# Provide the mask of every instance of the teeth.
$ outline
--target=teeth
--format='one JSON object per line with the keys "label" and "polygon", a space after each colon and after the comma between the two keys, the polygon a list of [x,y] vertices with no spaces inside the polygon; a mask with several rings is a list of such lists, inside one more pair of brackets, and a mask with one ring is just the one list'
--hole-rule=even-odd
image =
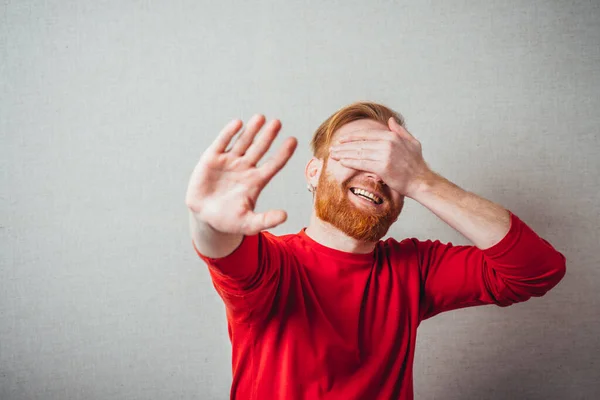
{"label": "teeth", "polygon": [[372,193],[362,189],[355,188],[353,191],[355,194],[359,194],[363,196],[367,197],[376,203],[380,203],[381,199]]}

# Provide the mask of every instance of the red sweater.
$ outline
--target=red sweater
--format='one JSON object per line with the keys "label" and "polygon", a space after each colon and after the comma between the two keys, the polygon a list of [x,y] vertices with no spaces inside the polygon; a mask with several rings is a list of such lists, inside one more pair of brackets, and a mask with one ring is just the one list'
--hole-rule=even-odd
{"label": "red sweater", "polygon": [[461,246],[413,238],[397,241],[391,238],[380,241],[371,254],[353,254],[325,247],[308,237],[303,230],[296,234],[276,236],[266,232],[246,237],[233,253],[221,259],[208,258],[196,251],[207,264],[216,290],[225,303],[232,352],[233,380],[230,394],[232,399],[266,400],[271,399],[344,399],[413,399],[413,378],[412,373],[417,327],[421,321],[444,311],[477,305],[496,304],[502,307],[543,295],[560,281],[565,274],[566,258],[511,212],[511,228],[505,237],[491,248],[481,250],[474,246]]}

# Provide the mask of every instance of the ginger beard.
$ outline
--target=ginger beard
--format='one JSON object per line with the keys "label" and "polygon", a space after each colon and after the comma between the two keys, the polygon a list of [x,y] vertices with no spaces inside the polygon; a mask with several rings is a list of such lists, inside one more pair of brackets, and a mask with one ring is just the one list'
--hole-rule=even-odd
{"label": "ginger beard", "polygon": [[[347,181],[340,185],[333,177],[329,177],[326,171],[327,162],[325,161],[316,190],[315,209],[317,217],[324,221],[329,223],[352,238],[362,241],[375,242],[382,238],[387,232],[400,213],[403,206],[403,202],[397,205],[392,203],[391,197],[381,183],[369,182],[357,182],[351,183]],[[372,207],[372,210],[360,208],[351,202],[348,196],[356,196],[350,191],[350,187],[357,187],[383,194],[383,204]]]}

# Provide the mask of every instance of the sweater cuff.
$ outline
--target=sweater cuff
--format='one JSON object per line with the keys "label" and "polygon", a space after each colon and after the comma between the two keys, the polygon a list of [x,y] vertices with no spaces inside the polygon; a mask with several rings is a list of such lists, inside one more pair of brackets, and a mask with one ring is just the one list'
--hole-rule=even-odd
{"label": "sweater cuff", "polygon": [[482,250],[485,255],[490,258],[495,258],[500,257],[510,250],[515,247],[518,242],[521,235],[523,226],[523,222],[514,214],[509,210],[510,216],[510,226],[509,230],[505,236],[497,243],[491,247],[486,249]]}
{"label": "sweater cuff", "polygon": [[226,256],[218,258],[214,258],[203,255],[196,247],[194,242],[192,241],[195,250],[199,257],[205,261],[209,267],[222,275],[244,277],[248,269],[255,269],[256,265],[251,264],[258,264],[258,250],[259,234],[250,236],[244,236],[241,242],[233,252]]}

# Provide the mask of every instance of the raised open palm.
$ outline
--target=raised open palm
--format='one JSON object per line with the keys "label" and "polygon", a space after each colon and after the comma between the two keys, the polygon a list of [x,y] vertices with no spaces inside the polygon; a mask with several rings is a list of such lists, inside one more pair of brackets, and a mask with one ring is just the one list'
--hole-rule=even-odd
{"label": "raised open palm", "polygon": [[277,153],[260,166],[256,165],[268,150],[281,128],[281,123],[275,119],[268,124],[255,141],[257,134],[266,121],[263,115],[255,115],[248,123],[246,128],[237,139],[231,149],[227,150],[229,143],[242,126],[242,121],[235,120],[226,125],[215,140],[202,155],[191,176],[186,195],[185,203],[197,219],[206,223],[219,232],[235,234],[254,235],[262,230],[274,227],[284,222],[288,218],[284,210],[270,210],[263,213],[255,213],[254,209],[260,192],[272,178],[289,160],[296,148],[297,141],[294,137],[287,138]]}

